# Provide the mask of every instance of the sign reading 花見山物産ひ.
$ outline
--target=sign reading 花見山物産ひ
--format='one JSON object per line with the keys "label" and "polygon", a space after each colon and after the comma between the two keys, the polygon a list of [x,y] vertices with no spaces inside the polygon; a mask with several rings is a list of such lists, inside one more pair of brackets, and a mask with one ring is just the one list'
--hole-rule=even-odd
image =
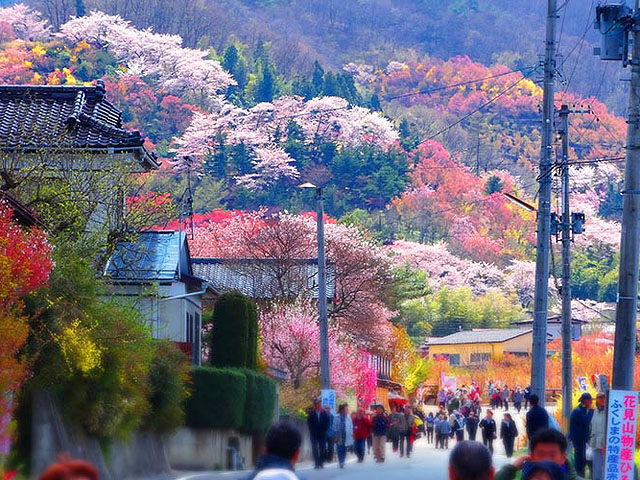
{"label": "sign reading \u82b1\u898b\u5c71\u7269\u7523\u3072", "polygon": [[636,439],[638,408],[638,392],[634,391],[611,390],[609,395],[606,442],[605,475],[605,480],[634,480],[634,454]]}

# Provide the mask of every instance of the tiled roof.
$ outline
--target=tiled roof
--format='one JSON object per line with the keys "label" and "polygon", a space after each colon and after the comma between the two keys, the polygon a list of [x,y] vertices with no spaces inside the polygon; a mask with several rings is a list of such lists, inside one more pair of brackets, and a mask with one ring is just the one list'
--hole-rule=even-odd
{"label": "tiled roof", "polygon": [[182,261],[180,274],[193,275],[188,258],[188,248],[185,234],[172,231],[146,231],[140,233],[136,241],[119,243],[105,268],[105,276],[112,281],[171,281],[178,277],[178,261]]}
{"label": "tiled roof", "polygon": [[459,332],[443,337],[430,337],[426,346],[439,345],[461,344],[484,343],[500,343],[532,332],[532,329],[477,329],[479,330],[463,331]]}
{"label": "tiled roof", "polygon": [[[291,298],[302,295],[318,299],[318,285],[317,278],[318,272],[317,261],[313,259],[300,259],[284,262],[274,259],[234,259],[212,258],[191,258],[194,274],[208,282],[213,289],[220,292],[236,290],[252,298],[260,299],[284,297]],[[332,300],[335,296],[335,271],[332,265],[327,265],[327,298]]]}
{"label": "tiled roof", "polygon": [[121,111],[105,98],[105,84],[99,80],[95,86],[62,86],[0,85],[0,150],[39,150],[43,149],[70,150],[91,150],[108,151],[112,150],[116,153],[133,153],[146,168],[157,168],[158,164],[154,156],[144,149],[144,140],[139,132],[122,128]]}

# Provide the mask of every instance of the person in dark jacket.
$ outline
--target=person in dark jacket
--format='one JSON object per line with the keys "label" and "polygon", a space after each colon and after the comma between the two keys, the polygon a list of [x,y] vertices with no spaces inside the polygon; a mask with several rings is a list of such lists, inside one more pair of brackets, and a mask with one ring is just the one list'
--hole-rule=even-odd
{"label": "person in dark jacket", "polygon": [[390,422],[388,417],[385,413],[384,408],[381,404],[376,407],[376,413],[372,420],[373,446],[374,455],[376,462],[381,463],[385,461],[385,448],[388,430],[389,430]]}
{"label": "person in dark jacket", "polygon": [[489,450],[493,455],[493,442],[497,435],[497,426],[495,421],[493,418],[493,412],[489,409],[484,419],[480,421],[479,426],[482,432],[483,443]]}
{"label": "person in dark jacket", "polygon": [[529,396],[529,402],[532,406],[526,415],[526,426],[527,438],[530,439],[540,430],[549,428],[549,416],[547,411],[539,405],[539,399],[537,395],[533,394]]}
{"label": "person in dark jacket", "polygon": [[249,476],[247,480],[253,480],[260,472],[271,469],[281,469],[288,470],[293,472],[295,464],[299,457],[302,440],[301,434],[295,426],[288,422],[282,421],[272,426],[269,430],[266,436],[265,449],[267,452],[258,459],[254,472]]}
{"label": "person in dark jacket", "polygon": [[326,454],[325,448],[326,442],[326,437],[329,426],[329,415],[323,410],[321,400],[319,399],[315,399],[313,409],[308,413],[307,422],[309,428],[312,451],[315,467],[316,469],[323,468]]}
{"label": "person in dark jacket", "polygon": [[466,421],[466,429],[470,440],[475,442],[476,438],[478,428],[479,420],[473,411],[471,411]]}
{"label": "person in dark jacket", "polygon": [[590,427],[593,414],[592,405],[592,397],[589,393],[585,393],[581,396],[579,405],[575,408],[570,417],[569,435],[568,436],[574,447],[574,463],[578,475],[584,477],[586,464],[586,447],[590,437]]}
{"label": "person in dark jacket", "polygon": [[504,413],[503,419],[501,423],[500,436],[502,440],[505,449],[506,455],[509,458],[513,456],[514,444],[516,439],[518,435],[518,430],[516,426],[515,422],[512,417],[509,413]]}
{"label": "person in dark jacket", "polygon": [[584,480],[577,473],[573,465],[567,458],[567,441],[564,435],[560,431],[553,429],[542,429],[529,439],[529,446],[530,454],[526,455],[521,455],[514,459],[511,464],[504,465],[496,474],[494,480],[515,480],[518,471],[523,469],[524,465],[529,462],[551,461],[557,464],[564,470],[565,475],[564,480]]}

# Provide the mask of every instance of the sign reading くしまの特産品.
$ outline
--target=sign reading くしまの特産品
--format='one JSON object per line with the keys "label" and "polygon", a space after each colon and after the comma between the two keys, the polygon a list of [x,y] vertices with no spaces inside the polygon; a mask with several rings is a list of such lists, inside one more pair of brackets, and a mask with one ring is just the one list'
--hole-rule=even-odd
{"label": "sign reading \u304f\u3057\u307e\u306e\u7279\u7523\u54c1", "polygon": [[611,390],[609,396],[606,441],[605,474],[605,480],[634,480],[634,453],[635,449],[638,411],[638,392],[634,391]]}

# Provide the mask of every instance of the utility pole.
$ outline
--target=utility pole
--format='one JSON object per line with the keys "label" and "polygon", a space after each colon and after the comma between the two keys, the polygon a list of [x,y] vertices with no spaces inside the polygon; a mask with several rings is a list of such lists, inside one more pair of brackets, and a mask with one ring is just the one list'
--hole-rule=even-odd
{"label": "utility pole", "polygon": [[569,110],[567,105],[562,105],[559,113],[562,127],[562,161],[561,165],[562,173],[562,274],[562,374],[563,400],[563,424],[564,432],[568,431],[570,415],[573,407],[572,402],[572,323],[571,300],[571,220],[569,200],[569,143],[568,139],[569,127]]}
{"label": "utility pole", "polygon": [[561,121],[562,157],[560,165],[561,169],[562,210],[560,227],[562,247],[562,287],[561,291],[562,305],[562,382],[563,404],[563,429],[568,432],[570,414],[573,408],[572,401],[573,380],[572,371],[572,320],[571,301],[572,297],[571,290],[571,246],[573,235],[583,233],[584,213],[570,213],[569,183],[569,114],[576,114],[591,113],[591,110],[570,110],[567,105],[562,105],[558,113]]}
{"label": "utility pole", "polygon": [[639,0],[636,0],[630,27],[632,36],[631,78],[628,107],[625,175],[623,195],[623,210],[617,304],[612,385],[612,389],[633,390],[634,366],[637,332],[636,333],[639,258],[640,240],[640,61],[640,27],[637,17],[639,10]]}
{"label": "utility pole", "polygon": [[317,237],[318,249],[318,292],[320,343],[321,383],[322,390],[330,390],[329,350],[328,325],[327,299],[326,286],[326,264],[325,249],[324,226],[324,217],[323,192],[322,187],[316,187],[316,194]]}
{"label": "utility pole", "polygon": [[541,405],[545,404],[546,360],[547,332],[548,294],[550,240],[551,169],[552,163],[553,122],[554,110],[554,83],[556,64],[556,43],[557,5],[556,0],[548,0],[544,68],[542,118],[539,185],[539,199],[537,225],[537,239],[533,327],[531,383],[532,393],[540,398]]}

